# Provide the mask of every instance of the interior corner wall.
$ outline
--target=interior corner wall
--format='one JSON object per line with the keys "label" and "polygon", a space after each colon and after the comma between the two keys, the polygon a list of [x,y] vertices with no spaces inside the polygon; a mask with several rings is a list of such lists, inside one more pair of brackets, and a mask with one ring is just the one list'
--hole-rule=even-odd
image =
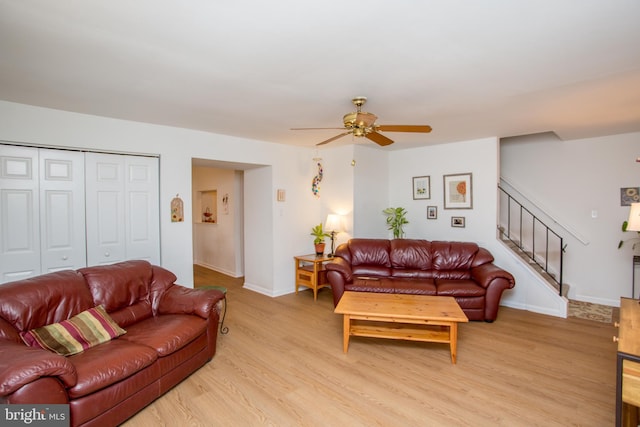
{"label": "interior corner wall", "polygon": [[266,295],[273,295],[274,287],[273,276],[274,250],[269,242],[274,242],[272,210],[264,208],[271,205],[271,192],[262,191],[261,183],[272,183],[272,168],[267,166],[244,171],[245,210],[250,215],[245,215],[244,224],[245,235],[247,239],[245,243],[245,266],[246,270],[244,287]]}
{"label": "interior corner wall", "polygon": [[354,237],[367,238],[389,238],[389,232],[386,226],[386,218],[382,211],[389,206],[390,191],[389,180],[389,152],[374,148],[361,145],[356,145],[354,151],[354,158],[355,163],[352,167],[354,171],[354,189],[353,193],[354,225],[353,233]]}

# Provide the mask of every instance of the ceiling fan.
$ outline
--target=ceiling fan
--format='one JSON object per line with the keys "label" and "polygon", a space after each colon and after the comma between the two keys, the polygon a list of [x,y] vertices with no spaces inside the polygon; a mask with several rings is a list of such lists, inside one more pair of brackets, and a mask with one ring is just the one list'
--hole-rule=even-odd
{"label": "ceiling fan", "polygon": [[[427,125],[376,125],[377,116],[371,113],[361,111],[362,106],[366,103],[368,98],[361,96],[352,99],[353,104],[357,107],[357,111],[345,114],[343,120],[345,132],[321,142],[315,145],[323,145],[350,134],[356,137],[364,137],[382,146],[386,146],[395,142],[391,139],[379,133],[379,131],[388,132],[404,132],[427,133],[431,132],[432,128]],[[344,128],[293,128],[290,130],[340,129]]]}

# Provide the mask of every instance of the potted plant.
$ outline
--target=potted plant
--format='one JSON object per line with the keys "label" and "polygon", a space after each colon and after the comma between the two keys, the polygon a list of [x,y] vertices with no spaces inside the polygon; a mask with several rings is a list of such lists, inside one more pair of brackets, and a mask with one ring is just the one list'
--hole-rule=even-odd
{"label": "potted plant", "polygon": [[324,232],[322,223],[320,223],[316,226],[312,227],[311,235],[315,237],[314,242],[316,255],[323,255],[325,248],[325,238],[330,236],[329,234]]}
{"label": "potted plant", "polygon": [[400,207],[396,208],[390,207],[383,210],[383,214],[387,215],[386,222],[388,226],[388,230],[392,230],[393,232],[394,239],[399,239],[404,237],[404,233],[403,226],[409,223],[405,216],[407,212],[404,208]]}
{"label": "potted plant", "polygon": [[[629,242],[633,241],[634,243],[632,247],[632,248],[635,252],[636,247],[638,244],[640,240],[640,231],[637,232],[638,237],[633,238],[625,240],[620,240],[618,245],[618,249],[619,249],[623,246],[625,242]],[[624,221],[622,224],[622,230],[623,232],[627,232],[628,222],[629,221]]]}

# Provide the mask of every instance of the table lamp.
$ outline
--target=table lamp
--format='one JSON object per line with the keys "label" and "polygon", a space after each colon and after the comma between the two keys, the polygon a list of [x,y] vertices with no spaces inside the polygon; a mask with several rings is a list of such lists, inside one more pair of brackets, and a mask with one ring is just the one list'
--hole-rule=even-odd
{"label": "table lamp", "polygon": [[329,232],[331,237],[331,251],[328,257],[333,257],[335,250],[335,237],[338,233],[342,231],[342,216],[335,214],[329,214],[326,221],[325,226],[325,231]]}
{"label": "table lamp", "polygon": [[631,206],[629,217],[626,230],[629,231],[640,231],[640,203],[632,203]]}

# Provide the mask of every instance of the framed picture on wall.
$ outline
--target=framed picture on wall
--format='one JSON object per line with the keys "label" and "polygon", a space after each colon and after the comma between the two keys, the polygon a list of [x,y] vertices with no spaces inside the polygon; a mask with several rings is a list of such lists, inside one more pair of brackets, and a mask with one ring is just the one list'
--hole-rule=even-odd
{"label": "framed picture on wall", "polygon": [[636,203],[640,202],[640,188],[636,187],[627,187],[625,188],[621,188],[620,191],[621,202],[621,206],[631,206],[632,203]]}
{"label": "framed picture on wall", "polygon": [[472,173],[464,173],[462,174],[452,174],[443,176],[444,194],[444,209],[472,209]]}
{"label": "framed picture on wall", "polygon": [[424,199],[430,199],[430,176],[421,176],[419,177],[413,177],[413,200]]}
{"label": "framed picture on wall", "polygon": [[427,219],[437,219],[437,206],[427,206]]}
{"label": "framed picture on wall", "polygon": [[453,227],[457,227],[464,228],[465,226],[465,217],[451,217],[451,226]]}

